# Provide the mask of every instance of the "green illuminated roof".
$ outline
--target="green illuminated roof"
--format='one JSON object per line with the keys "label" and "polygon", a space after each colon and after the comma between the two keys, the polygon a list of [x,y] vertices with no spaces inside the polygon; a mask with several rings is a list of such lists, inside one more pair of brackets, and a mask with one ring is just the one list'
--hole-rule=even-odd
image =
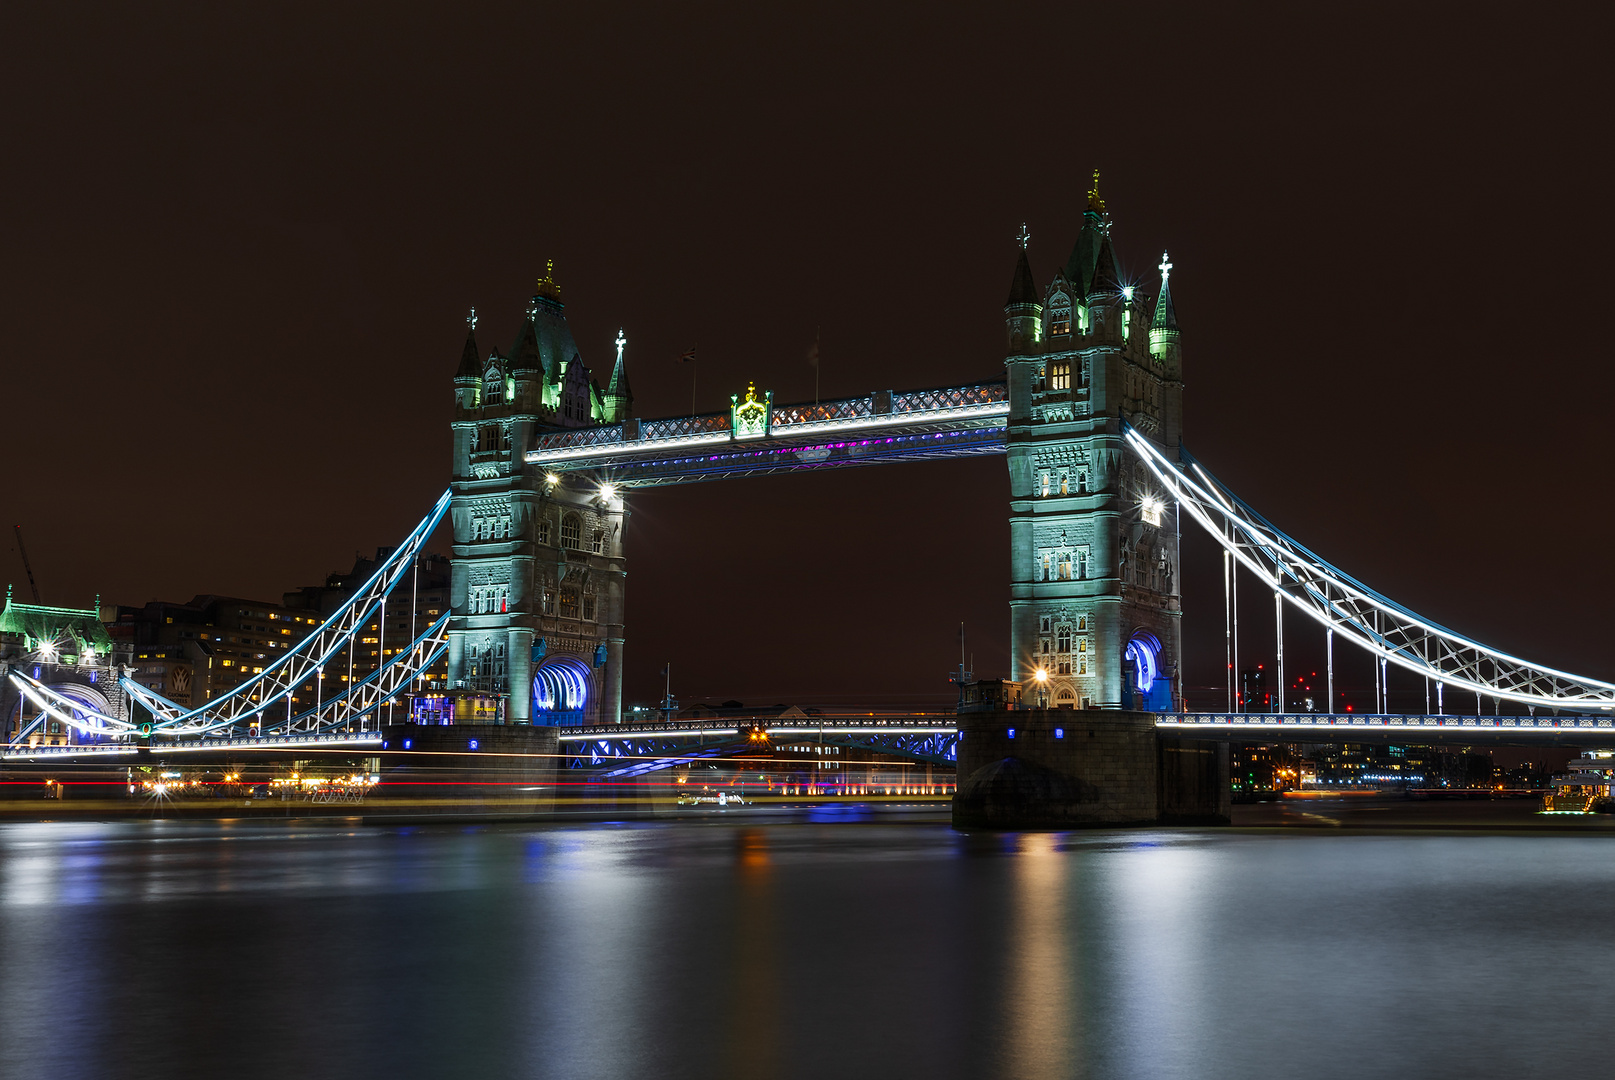
{"label": "green illuminated roof", "polygon": [[67,638],[102,649],[109,649],[113,642],[100,620],[98,611],[91,609],[77,609],[16,603],[8,596],[5,608],[0,613],[0,633],[25,635],[32,640],[64,643]]}

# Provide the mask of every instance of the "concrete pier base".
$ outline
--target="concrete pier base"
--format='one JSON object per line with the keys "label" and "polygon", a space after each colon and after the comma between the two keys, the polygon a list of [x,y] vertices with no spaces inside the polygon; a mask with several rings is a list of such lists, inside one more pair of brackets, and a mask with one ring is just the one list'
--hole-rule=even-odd
{"label": "concrete pier base", "polygon": [[1086,710],[1000,710],[959,714],[958,789],[953,802],[953,822],[957,827],[998,828],[1059,828],[1153,824],[1227,824],[1230,807],[1227,745],[1159,736],[1151,713]]}
{"label": "concrete pier base", "polygon": [[533,814],[553,810],[559,760],[557,728],[516,724],[456,724],[450,725],[397,724],[384,726],[381,759],[383,782],[376,801],[430,804],[439,812]]}

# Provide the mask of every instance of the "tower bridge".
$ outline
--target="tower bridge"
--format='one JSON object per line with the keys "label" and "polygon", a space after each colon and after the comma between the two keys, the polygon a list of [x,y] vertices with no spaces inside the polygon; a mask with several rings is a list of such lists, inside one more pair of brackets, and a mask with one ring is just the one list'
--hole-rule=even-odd
{"label": "tower bridge", "polygon": [[[621,724],[627,617],[625,531],[635,490],[693,482],[999,453],[1008,466],[1012,680],[999,690],[1004,706],[939,717],[813,720],[812,737],[935,762],[958,761],[961,779],[991,763],[1021,759],[1065,777],[1035,781],[1076,806],[1093,794],[1084,762],[1140,775],[1153,769],[1159,791],[1205,789],[1218,764],[1203,745],[1258,739],[1611,746],[1615,685],[1516,658],[1427,620],[1320,559],[1240,499],[1182,446],[1182,353],[1167,256],[1149,287],[1118,272],[1106,206],[1094,188],[1071,255],[1039,285],[1023,230],[1005,308],[1003,365],[969,384],[787,405],[751,384],[724,412],[658,419],[635,417],[622,333],[605,384],[591,375],[571,334],[552,267],[539,282],[510,351],[480,349],[474,310],[456,374],[451,486],[375,575],[317,630],[237,689],[195,708],[182,707],[124,675],[97,697],[40,675],[59,644],[38,628],[19,631],[0,659],[0,686],[35,713],[9,730],[6,757],[114,756],[155,740],[179,753],[224,746],[250,753],[322,741],[375,744],[386,705],[410,696],[427,667],[447,655],[448,699],[432,699],[432,721],[530,726],[553,734],[552,748],[575,765],[646,771],[683,758],[744,753],[751,743],[801,734],[777,716],[738,723]],[[1380,689],[1372,715],[1248,715],[1231,682],[1239,661],[1238,579],[1242,573],[1273,591],[1280,686],[1284,684],[1285,613],[1325,639],[1331,705],[1336,638],[1374,656]],[[444,517],[453,526],[452,610],[389,650],[380,670],[324,700],[318,675],[404,584],[423,545]],[[1190,713],[1182,688],[1180,539],[1185,523],[1209,536],[1223,551],[1228,694],[1216,713]],[[1384,692],[1391,666],[1422,676],[1433,698],[1420,716],[1389,715]],[[71,726],[77,745],[41,749],[29,738],[45,722]],[[1111,821],[1144,797],[1103,802]],[[296,689],[316,695],[314,708],[293,708]]]}

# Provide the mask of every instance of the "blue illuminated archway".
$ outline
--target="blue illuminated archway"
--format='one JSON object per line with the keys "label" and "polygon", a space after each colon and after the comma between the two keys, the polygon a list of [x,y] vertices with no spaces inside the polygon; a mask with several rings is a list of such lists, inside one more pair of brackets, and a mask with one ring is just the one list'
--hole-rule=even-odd
{"label": "blue illuminated archway", "polygon": [[532,698],[533,710],[533,723],[550,726],[577,726],[583,723],[584,713],[589,701],[592,675],[589,666],[580,659],[572,656],[551,656],[534,673]]}

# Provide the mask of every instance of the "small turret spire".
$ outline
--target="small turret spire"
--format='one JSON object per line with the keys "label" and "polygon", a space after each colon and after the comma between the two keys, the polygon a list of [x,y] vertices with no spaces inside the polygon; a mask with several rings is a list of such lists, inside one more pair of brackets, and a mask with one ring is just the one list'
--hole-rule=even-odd
{"label": "small turret spire", "polygon": [[560,301],[560,287],[553,277],[553,271],[554,263],[552,259],[547,261],[545,276],[537,282],[536,295],[556,301]]}
{"label": "small turret spire", "polygon": [[475,340],[475,330],[478,319],[473,305],[466,319],[468,334],[462,353],[462,357],[456,373],[456,379],[464,378],[481,379],[481,364],[480,353]]}
{"label": "small turret spire", "polygon": [[1168,282],[1170,270],[1174,267],[1165,251],[1163,257],[1158,267],[1161,273],[1161,288],[1155,309],[1151,327],[1152,331],[1179,331]]}
{"label": "small turret spire", "polygon": [[1105,204],[1098,191],[1100,172],[1097,168],[1093,171],[1092,180],[1092,186],[1087,194],[1087,207],[1089,211],[1102,214],[1105,210]]}
{"label": "small turret spire", "polygon": [[1041,304],[1041,297],[1029,264],[1028,251],[1030,235],[1024,222],[1016,238],[1020,249],[1011,289],[1006,307],[1023,304]]}

